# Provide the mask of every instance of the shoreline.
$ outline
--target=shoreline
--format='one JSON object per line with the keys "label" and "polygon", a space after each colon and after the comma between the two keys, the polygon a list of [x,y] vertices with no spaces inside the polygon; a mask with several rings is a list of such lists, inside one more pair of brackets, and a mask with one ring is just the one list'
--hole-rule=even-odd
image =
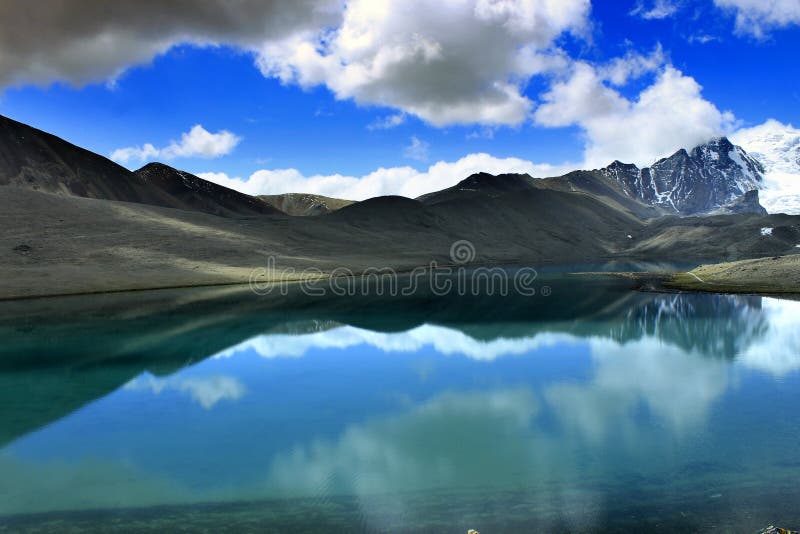
{"label": "shoreline", "polygon": [[705,264],[686,272],[594,272],[572,273],[578,275],[611,276],[630,279],[634,285],[633,289],[640,291],[662,292],[666,293],[691,292],[721,294],[735,294],[780,297],[796,299],[800,297],[800,254],[711,264]]}
{"label": "shoreline", "polygon": [[[719,294],[737,294],[795,298],[800,298],[800,279],[787,278],[774,271],[789,271],[796,276],[800,276],[800,255],[744,260],[726,263],[705,264],[687,272],[629,271],[562,271],[565,276],[597,276],[630,279],[632,291],[672,293],[685,292],[695,292]],[[134,293],[173,290],[244,286],[251,287],[254,282],[252,276],[248,281],[191,282],[168,285],[156,285],[149,287],[138,287],[24,295],[0,296],[0,302],[14,302],[55,298]],[[316,276],[266,279],[257,280],[259,284],[299,283],[331,280],[335,278],[363,278],[370,275],[361,272],[350,275],[333,276],[330,272]],[[496,267],[519,268],[525,264],[517,264],[485,262],[478,264],[469,264],[472,269]],[[410,268],[393,269],[395,273],[401,275],[409,274],[420,268],[429,269],[429,265]],[[455,264],[447,265],[442,264],[443,268],[461,267]],[[546,261],[543,265],[558,266]],[[745,276],[740,276],[745,272],[752,273]]]}

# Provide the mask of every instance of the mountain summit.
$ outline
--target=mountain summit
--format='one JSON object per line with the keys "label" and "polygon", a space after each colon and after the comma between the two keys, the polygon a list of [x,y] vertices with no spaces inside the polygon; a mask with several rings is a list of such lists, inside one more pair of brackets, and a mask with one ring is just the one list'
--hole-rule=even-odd
{"label": "mountain summit", "polygon": [[763,181],[764,168],[758,161],[746,153],[741,147],[733,145],[727,138],[723,137],[695,147],[689,153],[684,149],[679,150],[669,157],[659,160],[650,167],[641,169],[632,164],[626,164],[616,161],[607,167],[599,170],[600,174],[617,182],[628,195],[649,204],[683,215],[695,215],[714,211],[734,201],[749,191],[759,189]]}

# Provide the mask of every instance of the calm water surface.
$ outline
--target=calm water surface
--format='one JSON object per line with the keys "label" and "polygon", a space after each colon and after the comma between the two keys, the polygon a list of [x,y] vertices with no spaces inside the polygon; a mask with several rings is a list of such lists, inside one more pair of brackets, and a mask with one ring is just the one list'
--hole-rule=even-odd
{"label": "calm water surface", "polygon": [[7,304],[0,322],[0,530],[203,530],[342,531],[518,532],[755,531],[770,524],[800,528],[800,302],[748,296],[639,294],[600,279],[554,283],[550,297],[435,297],[423,294],[404,298],[306,298],[296,295],[258,298],[231,289],[66,299]]}

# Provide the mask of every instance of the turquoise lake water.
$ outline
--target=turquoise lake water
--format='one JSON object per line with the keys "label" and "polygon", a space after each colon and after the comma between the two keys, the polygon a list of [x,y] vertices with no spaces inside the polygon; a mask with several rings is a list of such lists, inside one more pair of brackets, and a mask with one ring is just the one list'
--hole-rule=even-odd
{"label": "turquoise lake water", "polygon": [[800,529],[800,302],[750,296],[634,293],[617,281],[553,281],[549,296],[437,296],[313,298],[294,295],[260,297],[225,289],[8,303],[0,319],[0,530],[250,530],[292,532],[466,532],[470,527],[482,532],[754,532],[770,524]]}

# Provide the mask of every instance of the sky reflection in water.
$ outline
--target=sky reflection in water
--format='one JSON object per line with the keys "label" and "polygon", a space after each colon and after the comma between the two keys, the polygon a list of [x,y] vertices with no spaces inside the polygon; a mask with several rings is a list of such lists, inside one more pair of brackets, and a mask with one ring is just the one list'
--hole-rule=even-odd
{"label": "sky reflection in water", "polygon": [[[166,377],[147,372],[59,420],[6,444],[0,452],[0,513],[294,497],[324,500],[345,495],[357,500],[365,525],[385,529],[388,516],[411,521],[426,513],[418,508],[419,492],[471,493],[512,491],[521,502],[531,502],[579,527],[603,520],[614,501],[634,494],[641,499],[699,499],[715,505],[723,502],[733,518],[746,503],[731,489],[784,483],[800,476],[800,457],[796,445],[800,391],[800,303],[766,298],[706,297],[727,299],[724,314],[696,316],[697,301],[664,295],[611,321],[540,323],[509,337],[507,324],[456,328],[427,324],[392,334],[327,323],[315,331],[257,336]],[[391,506],[380,497],[391,495]]]}

